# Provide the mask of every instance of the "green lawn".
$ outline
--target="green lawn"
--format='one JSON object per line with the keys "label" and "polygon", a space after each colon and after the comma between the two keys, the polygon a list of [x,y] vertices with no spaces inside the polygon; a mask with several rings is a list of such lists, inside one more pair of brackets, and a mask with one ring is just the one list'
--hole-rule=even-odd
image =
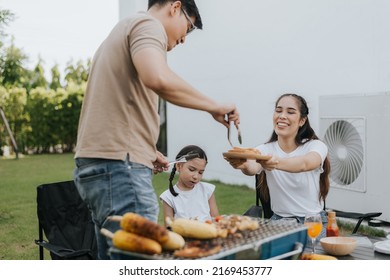
{"label": "green lawn", "polygon": [[[71,180],[74,166],[73,158],[73,154],[64,154],[62,155],[38,155],[21,157],[17,160],[13,159],[0,159],[0,260],[34,260],[39,259],[38,248],[34,241],[38,236],[38,224],[36,212],[36,187],[41,184],[67,180]],[[228,185],[213,181],[216,186],[216,197],[220,213],[223,214],[242,213],[254,203],[255,198],[254,191],[244,186],[240,186]],[[160,174],[153,177],[153,180],[156,187],[156,192],[159,196],[168,186],[168,174]],[[160,223],[162,221],[160,212]]]}

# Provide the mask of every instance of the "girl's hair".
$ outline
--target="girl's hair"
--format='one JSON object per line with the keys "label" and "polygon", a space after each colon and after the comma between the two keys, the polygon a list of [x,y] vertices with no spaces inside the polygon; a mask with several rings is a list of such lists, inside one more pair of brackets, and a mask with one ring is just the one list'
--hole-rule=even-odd
{"label": "girl's hair", "polygon": [[[309,111],[306,101],[303,97],[293,93],[287,93],[280,96],[275,103],[275,108],[281,99],[288,96],[292,97],[296,99],[298,103],[299,109],[301,115],[301,119],[306,118],[306,122],[303,126],[299,128],[298,132],[295,138],[295,143],[299,146],[305,143],[310,140],[319,139],[310,125],[308,117]],[[326,197],[329,191],[329,184],[330,162],[328,156],[324,159],[323,167],[323,171],[320,176],[320,187],[319,200],[325,200]],[[260,190],[260,194],[267,202],[269,199],[269,192],[266,177],[264,170],[259,174],[258,186]],[[274,130],[271,136],[267,143],[274,142],[278,140],[278,136]]]}
{"label": "girl's hair", "polygon": [[[206,165],[208,160],[206,154],[203,149],[195,145],[187,145],[189,146],[184,147],[177,155],[175,159],[177,160],[184,159],[187,161],[197,158],[203,159],[206,161]],[[176,171],[176,165],[175,163],[171,172],[169,179],[169,189],[172,195],[176,197],[179,194],[174,190],[172,181],[173,181]]]}

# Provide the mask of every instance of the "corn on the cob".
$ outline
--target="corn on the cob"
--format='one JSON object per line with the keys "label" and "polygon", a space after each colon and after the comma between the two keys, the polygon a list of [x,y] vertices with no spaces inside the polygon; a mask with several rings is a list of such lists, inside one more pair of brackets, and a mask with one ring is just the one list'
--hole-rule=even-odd
{"label": "corn on the cob", "polygon": [[305,253],[301,255],[301,259],[304,260],[337,260],[337,258],[332,256],[327,255],[315,254]]}
{"label": "corn on the cob", "polygon": [[176,233],[172,231],[168,231],[168,240],[164,243],[162,245],[163,249],[166,250],[171,251],[180,249],[184,247],[185,243],[185,241],[183,237],[177,233]]}
{"label": "corn on the cob", "polygon": [[168,240],[168,230],[164,227],[158,224],[153,222],[142,216],[132,212],[128,212],[122,216],[113,216],[109,218],[112,220],[120,221],[120,225],[123,230],[143,236],[157,241],[161,244]]}
{"label": "corn on the cob", "polygon": [[159,254],[162,252],[162,248],[160,244],[154,240],[132,233],[121,230],[117,230],[114,234],[106,229],[101,229],[101,233],[107,237],[111,238],[115,247],[119,249],[140,253],[149,254]]}
{"label": "corn on the cob", "polygon": [[194,238],[199,239],[207,239],[216,238],[218,235],[217,229],[215,225],[197,221],[198,220],[191,220],[182,218],[178,218],[170,222],[169,219],[167,222],[171,227],[173,231],[179,234],[184,237]]}

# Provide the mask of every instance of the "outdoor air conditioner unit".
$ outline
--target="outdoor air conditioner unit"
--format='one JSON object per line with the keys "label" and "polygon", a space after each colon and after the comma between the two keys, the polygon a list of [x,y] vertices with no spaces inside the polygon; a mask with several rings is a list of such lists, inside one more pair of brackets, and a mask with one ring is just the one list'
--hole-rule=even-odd
{"label": "outdoor air conditioner unit", "polygon": [[382,212],[380,220],[390,222],[390,179],[390,93],[382,93],[380,94],[321,96],[319,100],[320,128],[320,137],[328,146],[331,166],[330,181],[331,187],[326,202],[328,208],[344,211],[365,213],[374,212]]}

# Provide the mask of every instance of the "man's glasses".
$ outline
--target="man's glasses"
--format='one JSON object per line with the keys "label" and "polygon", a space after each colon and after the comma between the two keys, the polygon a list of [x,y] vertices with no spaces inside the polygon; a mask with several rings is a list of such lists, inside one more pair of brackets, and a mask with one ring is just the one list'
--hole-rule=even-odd
{"label": "man's glasses", "polygon": [[189,34],[196,29],[197,29],[197,28],[191,20],[189,16],[185,10],[181,7],[181,9],[187,20],[190,24],[192,26],[188,29],[186,34],[188,35]]}

